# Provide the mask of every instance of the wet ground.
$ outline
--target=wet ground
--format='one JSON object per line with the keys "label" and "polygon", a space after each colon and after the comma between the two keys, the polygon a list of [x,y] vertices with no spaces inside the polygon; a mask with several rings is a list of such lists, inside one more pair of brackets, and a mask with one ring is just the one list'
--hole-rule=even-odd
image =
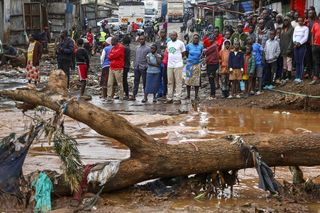
{"label": "wet ground", "polygon": [[[207,140],[230,134],[252,133],[256,134],[263,133],[296,135],[314,132],[320,133],[320,113],[294,110],[287,110],[292,108],[281,107],[277,110],[263,109],[267,101],[272,101],[276,100],[269,92],[260,97],[256,96],[247,99],[235,100],[225,100],[219,99],[212,102],[206,101],[206,93],[207,87],[203,87],[201,96],[202,102],[198,108],[194,108],[190,101],[184,100],[180,106],[174,105],[166,105],[159,102],[155,104],[151,103],[141,104],[142,95],[134,102],[121,102],[117,100],[113,103],[109,104],[99,98],[99,89],[97,85],[98,81],[96,75],[87,92],[93,96],[91,102],[96,105],[119,114],[140,127],[146,132],[162,143],[176,144],[195,141]],[[189,192],[162,198],[149,191],[133,188],[126,190],[103,195],[98,203],[96,212],[260,212],[300,212],[320,212],[320,204],[316,201],[308,202],[300,200],[279,201],[267,198],[268,194],[258,189],[257,176],[255,169],[248,169],[239,171],[240,184],[235,186],[233,199],[227,190],[225,198],[200,201],[194,199],[195,195]],[[66,118],[65,126],[66,132],[77,140],[82,160],[85,164],[104,161],[112,159],[122,160],[130,157],[130,151],[124,146],[113,139],[101,136],[87,126],[72,119]],[[25,174],[38,170],[50,169],[60,172],[60,163],[58,158],[53,152],[51,147],[43,137],[37,142],[32,145],[23,168]],[[33,116],[33,112],[29,112],[25,115],[15,108],[14,102],[4,99],[0,99],[0,139],[12,132],[22,133],[27,130],[31,120],[28,116]],[[23,86],[26,82],[23,77],[23,70],[18,69],[14,71],[0,70],[0,89],[12,89]],[[276,179],[280,181],[290,181],[292,177],[287,167],[282,167],[275,170]],[[54,208],[62,208],[57,212],[70,212],[70,208],[62,210],[68,206],[69,198],[60,198],[53,203]],[[302,167],[306,178],[317,177],[320,171],[320,167]],[[43,64],[48,70],[55,66],[46,60]],[[171,28],[177,30],[178,23]],[[45,116],[50,116],[53,112],[47,112]],[[48,77],[43,76],[43,83]],[[255,104],[262,100],[262,104]],[[76,90],[72,93],[77,95]]]}

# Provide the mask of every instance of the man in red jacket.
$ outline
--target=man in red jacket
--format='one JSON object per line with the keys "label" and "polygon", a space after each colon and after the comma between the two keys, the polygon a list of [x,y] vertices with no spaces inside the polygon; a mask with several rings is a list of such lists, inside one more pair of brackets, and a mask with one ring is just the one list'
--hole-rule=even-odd
{"label": "man in red jacket", "polygon": [[219,67],[219,48],[215,41],[214,35],[210,41],[211,45],[205,50],[206,60],[207,68],[207,72],[209,80],[210,88],[210,96],[209,100],[212,100],[216,98],[215,96],[216,92],[216,84],[215,80],[216,76],[216,73]]}
{"label": "man in red jacket", "polygon": [[113,46],[109,53],[108,58],[110,62],[110,66],[108,82],[107,86],[108,88],[108,101],[112,101],[113,100],[112,93],[113,95],[113,90],[114,80],[116,80],[119,92],[119,99],[122,100],[124,95],[123,90],[123,79],[124,59],[124,46],[120,43],[118,42],[118,38],[114,37],[113,37],[111,41],[112,46]]}

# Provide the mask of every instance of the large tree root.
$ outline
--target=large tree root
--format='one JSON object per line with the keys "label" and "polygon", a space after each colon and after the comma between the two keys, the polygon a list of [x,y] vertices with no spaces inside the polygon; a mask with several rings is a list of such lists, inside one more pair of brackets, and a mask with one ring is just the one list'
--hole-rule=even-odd
{"label": "large tree root", "polygon": [[[70,117],[86,124],[100,134],[117,140],[128,147],[131,151],[131,155],[130,159],[121,162],[119,170],[116,175],[107,182],[105,188],[108,191],[124,188],[145,180],[162,177],[169,177],[193,174],[205,173],[220,170],[234,170],[249,167],[254,167],[251,158],[246,166],[246,164],[242,157],[238,146],[230,143],[227,139],[222,138],[203,142],[196,143],[197,149],[190,144],[169,145],[157,142],[143,131],[139,128],[131,124],[122,117],[118,115],[81,100],[77,101],[66,94],[66,78],[64,74],[60,69],[52,72],[49,81],[48,87],[42,91],[26,90],[6,90],[0,91],[1,96],[25,103],[29,106],[44,106],[58,112],[62,103],[67,103],[65,114]],[[257,147],[265,162],[270,166],[314,166],[320,164],[319,151],[320,151],[319,134],[296,135],[298,136],[256,134],[258,135],[248,135],[242,137],[246,142]]]}

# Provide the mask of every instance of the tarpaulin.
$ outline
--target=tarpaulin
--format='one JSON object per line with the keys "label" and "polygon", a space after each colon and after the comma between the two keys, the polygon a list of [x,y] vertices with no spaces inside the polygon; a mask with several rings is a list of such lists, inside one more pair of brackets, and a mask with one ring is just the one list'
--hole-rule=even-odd
{"label": "tarpaulin", "polygon": [[31,144],[38,134],[43,125],[40,125],[33,129],[29,132],[17,138],[16,139],[16,134],[13,133],[8,136],[4,138],[0,141],[0,192],[15,194],[19,194],[19,179],[22,174],[22,167],[29,148]]}

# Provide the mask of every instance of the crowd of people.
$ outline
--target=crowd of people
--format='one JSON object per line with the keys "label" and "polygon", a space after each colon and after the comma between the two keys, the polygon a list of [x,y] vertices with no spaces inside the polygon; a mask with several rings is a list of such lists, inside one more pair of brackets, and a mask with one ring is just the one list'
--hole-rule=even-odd
{"label": "crowd of people", "polygon": [[[195,92],[195,100],[199,100],[199,92],[201,85],[201,71],[206,71],[210,87],[210,100],[216,99],[216,89],[221,88],[223,98],[238,98],[261,94],[266,89],[272,89],[279,84],[283,84],[291,80],[296,84],[301,84],[305,78],[313,79],[310,84],[318,84],[320,75],[320,15],[316,16],[316,10],[312,7],[301,17],[298,12],[292,11],[285,16],[264,8],[259,15],[252,14],[247,16],[234,27],[226,25],[222,34],[220,29],[209,24],[198,24],[191,34],[191,42],[180,40],[177,32],[171,32],[167,38],[167,28],[163,27],[157,39],[148,39],[148,35],[138,35],[137,40],[140,44],[136,51],[134,63],[134,85],[131,95],[128,83],[128,74],[130,70],[131,52],[130,48],[131,36],[127,35],[119,40],[118,36],[104,35],[104,47],[101,53],[101,68],[100,85],[102,89],[102,97],[111,103],[115,96],[115,85],[117,85],[117,96],[121,100],[135,100],[139,91],[140,80],[142,79],[144,97],[141,102],[147,102],[149,93],[153,95],[153,102],[162,101],[169,103],[181,104],[183,85],[185,83],[187,93],[185,98],[190,100],[192,87]],[[83,39],[79,39],[75,42],[69,38],[66,31],[64,31],[57,49],[58,67],[66,72],[69,83],[72,58],[74,54],[75,63],[78,68],[81,85],[81,96],[85,91],[88,68],[90,64],[89,54],[84,47],[85,43]],[[38,64],[36,47],[30,39],[30,45],[28,51],[28,60],[34,63],[28,63],[30,73],[35,73]],[[193,26],[192,22],[186,24],[188,33]],[[36,80],[39,76],[30,74],[30,81]],[[90,43],[93,37],[90,28],[88,32]],[[154,42],[150,47],[146,44],[146,40]],[[76,51],[73,45],[77,46]]]}

